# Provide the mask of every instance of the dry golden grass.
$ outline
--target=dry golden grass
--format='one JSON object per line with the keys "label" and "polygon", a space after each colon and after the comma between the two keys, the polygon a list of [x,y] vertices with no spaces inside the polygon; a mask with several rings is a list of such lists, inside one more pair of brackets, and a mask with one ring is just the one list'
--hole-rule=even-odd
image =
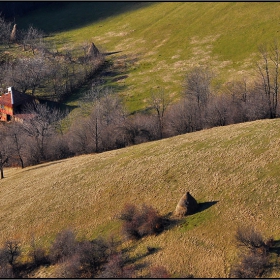
{"label": "dry golden grass", "polygon": [[100,154],[87,155],[21,169],[13,168],[4,170],[5,178],[0,181],[0,213],[1,243],[10,238],[19,238],[27,249],[32,233],[37,242],[47,246],[59,231],[66,228],[71,228],[77,232],[79,237],[93,238],[99,235],[106,235],[119,232],[120,224],[116,217],[126,203],[143,204],[152,205],[164,215],[174,211],[177,203],[184,192],[188,190],[200,202],[218,202],[203,211],[188,217],[179,225],[168,230],[157,236],[148,237],[134,244],[127,242],[124,246],[134,246],[130,255],[140,256],[146,252],[147,246],[160,248],[156,253],[139,260],[166,266],[173,275],[192,273],[196,277],[227,277],[230,266],[237,258],[237,249],[234,243],[234,235],[238,226],[252,224],[267,237],[280,238],[280,226],[278,222],[280,211],[279,185],[280,181],[280,119],[259,121],[215,128]]}

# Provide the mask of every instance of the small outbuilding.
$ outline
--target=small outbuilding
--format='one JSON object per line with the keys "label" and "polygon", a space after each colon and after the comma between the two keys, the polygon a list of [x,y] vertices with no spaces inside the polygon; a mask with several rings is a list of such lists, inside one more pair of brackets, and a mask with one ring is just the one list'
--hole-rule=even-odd
{"label": "small outbuilding", "polygon": [[23,114],[24,110],[24,106],[25,106],[29,103],[33,102],[35,98],[30,95],[18,91],[12,87],[8,87],[8,92],[0,96],[0,121],[2,121],[7,122],[12,120],[23,119],[25,115],[26,114]]}

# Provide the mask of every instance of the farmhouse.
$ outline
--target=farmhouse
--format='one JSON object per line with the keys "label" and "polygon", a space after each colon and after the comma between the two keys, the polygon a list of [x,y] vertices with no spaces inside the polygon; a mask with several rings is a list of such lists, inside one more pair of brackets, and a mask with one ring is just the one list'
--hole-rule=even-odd
{"label": "farmhouse", "polygon": [[16,120],[22,120],[26,117],[28,117],[28,115],[27,114],[23,114],[24,106],[34,101],[33,97],[27,94],[25,94],[16,90],[12,87],[8,87],[8,92],[3,94],[0,98],[0,121],[9,122],[7,121]]}

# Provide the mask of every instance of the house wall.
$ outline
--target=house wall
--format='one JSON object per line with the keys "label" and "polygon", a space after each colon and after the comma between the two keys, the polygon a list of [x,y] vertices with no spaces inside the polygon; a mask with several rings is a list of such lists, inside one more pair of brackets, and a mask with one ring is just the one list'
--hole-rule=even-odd
{"label": "house wall", "polygon": [[0,105],[0,120],[3,121],[8,121],[8,115],[12,116],[13,114],[13,109],[14,108],[10,107],[4,105]]}

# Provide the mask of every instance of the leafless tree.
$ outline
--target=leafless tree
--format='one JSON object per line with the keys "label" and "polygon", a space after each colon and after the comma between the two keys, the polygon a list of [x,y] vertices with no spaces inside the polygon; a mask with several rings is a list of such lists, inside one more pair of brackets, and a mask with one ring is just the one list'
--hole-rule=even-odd
{"label": "leafless tree", "polygon": [[154,140],[158,138],[157,121],[156,117],[153,115],[141,113],[136,113],[138,114],[132,115],[127,117],[125,124],[126,133],[127,137],[127,144],[130,145],[138,144]]}
{"label": "leafless tree", "polygon": [[278,106],[279,84],[279,70],[280,56],[278,43],[275,41],[272,45],[268,47],[264,45],[260,46],[259,49],[262,59],[262,63],[257,64],[259,74],[261,78],[261,86],[267,101],[268,106],[269,110],[269,117],[274,118],[278,116]]}
{"label": "leafless tree", "polygon": [[193,69],[187,74],[184,87],[185,87],[184,94],[186,96],[190,99],[194,99],[197,104],[199,109],[203,109],[202,108],[207,102],[211,93],[211,82],[213,75],[210,71],[201,67],[197,67]]}
{"label": "leafless tree", "polygon": [[9,240],[5,242],[5,246],[4,248],[8,256],[8,260],[9,264],[13,267],[16,259],[20,254],[21,252],[20,247],[20,242],[17,240]]}
{"label": "leafless tree", "polygon": [[159,139],[162,139],[163,137],[164,117],[168,106],[170,105],[171,101],[169,96],[165,91],[164,89],[160,88],[157,90],[151,90],[149,104],[156,114],[158,122],[158,127]]}
{"label": "leafless tree", "polygon": [[0,149],[0,179],[3,179],[4,177],[4,167],[8,162],[9,159],[11,155],[11,144],[8,139],[7,134],[7,130],[5,126],[1,124],[0,129],[0,144],[1,142]]}
{"label": "leafless tree", "polygon": [[37,29],[32,26],[30,26],[27,31],[24,32],[23,37],[23,47],[25,52],[28,48],[32,50],[33,54],[35,54],[35,50],[37,49],[41,49],[42,45],[44,45],[43,42],[43,33]]}
{"label": "leafless tree", "polygon": [[42,83],[48,72],[48,69],[45,64],[44,60],[42,56],[39,55],[31,58],[20,58],[14,66],[11,65],[9,70],[11,70],[7,72],[7,79],[8,79],[7,83],[12,84],[16,87],[20,89],[24,93],[30,89],[33,96],[34,96],[36,88],[38,88]]}
{"label": "leafless tree", "polygon": [[23,130],[22,125],[22,124],[17,122],[13,122],[7,126],[8,130],[9,143],[10,142],[12,146],[12,154],[16,156],[20,162],[21,167],[24,168],[24,158],[26,142],[26,136]]}
{"label": "leafless tree", "polygon": [[25,112],[29,114],[30,118],[25,120],[22,125],[31,145],[30,147],[33,151],[32,155],[35,156],[36,164],[43,160],[47,160],[47,153],[46,155],[47,147],[50,142],[51,137],[55,134],[55,124],[61,119],[63,115],[60,110],[54,108],[50,108],[47,104],[39,104],[36,103],[32,104],[26,105]]}

